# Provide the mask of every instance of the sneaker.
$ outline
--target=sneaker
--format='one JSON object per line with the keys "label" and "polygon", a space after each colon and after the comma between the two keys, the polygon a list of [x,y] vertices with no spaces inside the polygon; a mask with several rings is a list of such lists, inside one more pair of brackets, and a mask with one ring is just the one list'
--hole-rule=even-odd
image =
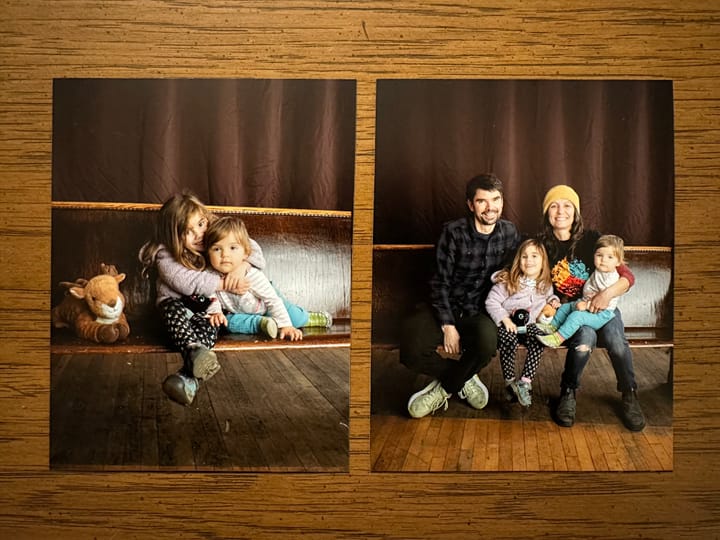
{"label": "sneaker", "polygon": [[522,406],[529,407],[532,402],[531,390],[532,392],[532,384],[528,382],[520,380],[521,381],[516,381],[511,384],[512,392],[516,395],[519,402]]}
{"label": "sneaker", "polygon": [[560,400],[556,409],[556,422],[561,426],[566,427],[570,427],[574,424],[576,411],[576,403],[575,390],[570,388],[563,388],[561,392]]}
{"label": "sneaker", "polygon": [[637,397],[637,394],[635,390],[630,390],[632,391],[622,393],[622,420],[626,428],[632,431],[641,431],[645,426],[645,418]]}
{"label": "sneaker", "polygon": [[272,339],[276,338],[278,334],[278,329],[276,321],[270,317],[261,317],[259,328],[261,333]]}
{"label": "sneaker", "polygon": [[332,317],[329,312],[322,311],[324,312],[309,312],[308,317],[308,322],[303,326],[308,327],[320,327],[331,328],[333,321]]}
{"label": "sneaker", "polygon": [[170,375],[165,379],[162,385],[162,389],[167,396],[174,401],[183,405],[190,405],[193,401],[199,388],[199,381],[195,378],[184,375],[178,372]]}
{"label": "sneaker", "polygon": [[556,327],[549,323],[545,323],[537,322],[535,325],[541,334],[545,335],[549,335],[554,333],[558,330],[557,329]]}
{"label": "sneaker", "polygon": [[489,393],[487,387],[482,383],[477,374],[466,381],[463,387],[458,394],[461,398],[466,400],[474,409],[482,409],[487,405],[489,398]]}
{"label": "sneaker", "polygon": [[421,418],[430,414],[442,407],[447,411],[448,405],[448,399],[450,396],[444,389],[438,380],[435,380],[423,389],[411,396],[408,402],[408,410],[411,417],[416,418]]}
{"label": "sneaker", "polygon": [[221,367],[219,363],[215,352],[203,346],[199,346],[190,350],[189,356],[192,367],[194,377],[207,381],[219,371]]}
{"label": "sneaker", "polygon": [[545,346],[552,348],[559,348],[565,340],[556,332],[549,335],[535,335],[536,339]]}

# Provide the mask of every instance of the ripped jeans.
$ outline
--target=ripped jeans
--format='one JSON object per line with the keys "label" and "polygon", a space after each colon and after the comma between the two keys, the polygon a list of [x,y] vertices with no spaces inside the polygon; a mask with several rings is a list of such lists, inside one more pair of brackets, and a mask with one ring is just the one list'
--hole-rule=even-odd
{"label": "ripped jeans", "polygon": [[614,317],[598,330],[583,326],[571,337],[565,343],[568,349],[561,381],[562,388],[577,389],[580,385],[580,380],[582,373],[590,358],[592,351],[598,346],[606,348],[616,376],[618,391],[623,392],[637,388],[633,366],[632,354],[627,340],[624,333],[624,325],[620,311],[616,309]]}

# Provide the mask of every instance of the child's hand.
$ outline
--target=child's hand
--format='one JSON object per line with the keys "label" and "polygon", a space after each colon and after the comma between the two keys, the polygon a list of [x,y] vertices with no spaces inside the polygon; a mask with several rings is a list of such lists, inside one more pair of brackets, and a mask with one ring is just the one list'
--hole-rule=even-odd
{"label": "child's hand", "polygon": [[506,318],[501,321],[506,330],[510,333],[512,333],[516,334],[517,332],[517,327],[512,321],[510,318]]}
{"label": "child's hand", "polygon": [[298,341],[303,339],[303,335],[302,331],[291,326],[289,327],[281,327],[279,330],[279,338],[283,339],[287,338],[290,341]]}
{"label": "child's hand", "polygon": [[586,311],[588,308],[588,302],[584,300],[579,300],[575,305],[575,310],[578,311]]}
{"label": "child's hand", "polygon": [[228,322],[226,316],[222,313],[213,313],[208,316],[211,326],[216,327],[223,326],[227,326]]}
{"label": "child's hand", "polygon": [[224,277],[221,285],[222,289],[239,295],[245,294],[250,288],[249,282],[245,277],[245,272],[242,268],[238,268]]}
{"label": "child's hand", "polygon": [[555,309],[559,309],[561,306],[561,302],[557,299],[553,298],[549,303],[549,305]]}

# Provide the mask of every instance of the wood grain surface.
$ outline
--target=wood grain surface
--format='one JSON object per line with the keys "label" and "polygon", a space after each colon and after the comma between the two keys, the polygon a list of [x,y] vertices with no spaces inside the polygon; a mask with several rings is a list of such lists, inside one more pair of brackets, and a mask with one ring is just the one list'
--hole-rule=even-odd
{"label": "wood grain surface", "polygon": [[[718,395],[720,352],[720,282],[717,278],[720,145],[720,4],[716,1],[471,1],[453,0],[376,2],[372,1],[125,1],[5,0],[0,5],[0,255],[0,534],[5,538],[133,538],[242,537],[375,538],[484,537],[715,538],[720,536],[720,402]],[[350,426],[350,470],[349,474],[63,473],[48,471],[51,130],[52,79],[64,77],[174,77],[353,78],[358,80],[356,182],[354,206]],[[670,473],[400,474],[370,473],[370,343],[375,81],[380,78],[658,78],[674,80],[676,153],[675,213],[676,217],[674,471]]]}

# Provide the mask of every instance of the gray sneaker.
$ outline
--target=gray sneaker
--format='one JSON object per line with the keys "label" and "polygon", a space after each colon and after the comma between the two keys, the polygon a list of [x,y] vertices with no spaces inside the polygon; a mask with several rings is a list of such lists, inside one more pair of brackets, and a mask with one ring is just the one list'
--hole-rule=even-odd
{"label": "gray sneaker", "polygon": [[208,380],[218,372],[221,367],[217,360],[217,357],[215,352],[203,346],[198,346],[190,350],[189,356],[193,371],[193,376],[199,379]]}
{"label": "gray sneaker", "polygon": [[416,418],[421,418],[433,413],[437,410],[442,407],[447,411],[448,405],[448,399],[450,396],[444,389],[438,380],[434,380],[424,388],[411,396],[408,402],[408,411],[411,417]]}
{"label": "gray sneaker", "polygon": [[562,388],[560,400],[556,409],[556,422],[563,427],[571,427],[574,423],[576,411],[576,405],[575,390],[570,388]]}
{"label": "gray sneaker", "polygon": [[513,392],[517,397],[519,402],[522,406],[529,407],[532,402],[532,384],[521,380],[519,381],[515,381],[511,384],[511,388]]}
{"label": "gray sneaker", "polygon": [[458,394],[458,396],[466,400],[474,409],[482,409],[487,405],[489,398],[489,393],[487,387],[482,383],[477,374],[466,381],[463,387]]}
{"label": "gray sneaker", "polygon": [[199,380],[185,375],[178,372],[170,375],[164,380],[162,387],[165,394],[174,401],[183,405],[191,405],[199,388]]}

